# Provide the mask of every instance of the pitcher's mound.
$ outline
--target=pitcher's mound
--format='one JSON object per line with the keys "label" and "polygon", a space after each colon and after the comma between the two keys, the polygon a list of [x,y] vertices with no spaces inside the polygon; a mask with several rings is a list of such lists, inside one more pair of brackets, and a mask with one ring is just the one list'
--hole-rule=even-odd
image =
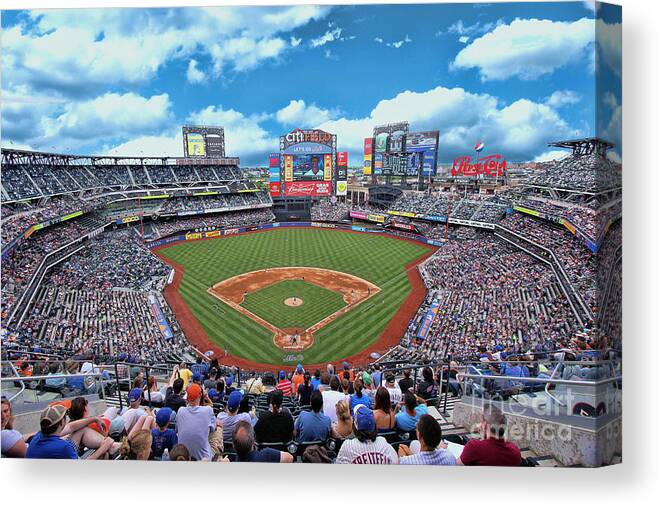
{"label": "pitcher's mound", "polygon": [[296,297],[291,297],[284,300],[284,304],[291,307],[297,307],[302,305],[304,301],[300,298]]}

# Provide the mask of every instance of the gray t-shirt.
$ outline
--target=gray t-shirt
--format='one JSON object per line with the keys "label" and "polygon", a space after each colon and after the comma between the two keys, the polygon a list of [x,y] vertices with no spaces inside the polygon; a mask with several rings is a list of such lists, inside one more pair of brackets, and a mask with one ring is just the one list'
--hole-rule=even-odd
{"label": "gray t-shirt", "polygon": [[217,419],[222,422],[223,426],[223,440],[232,440],[232,434],[237,424],[241,421],[245,421],[251,424],[251,416],[247,413],[240,413],[232,415],[228,415],[224,410],[218,414]]}
{"label": "gray t-shirt", "polygon": [[0,435],[1,443],[1,451],[3,455],[7,452],[19,441],[23,438],[21,433],[15,430],[6,429],[1,431],[1,437]]}
{"label": "gray t-shirt", "polygon": [[178,443],[182,444],[188,449],[190,456],[196,460],[212,459],[211,449],[209,442],[209,435],[210,431],[215,429],[216,425],[216,419],[214,415],[213,410],[210,406],[189,406],[182,407],[177,411],[176,424],[178,439]]}

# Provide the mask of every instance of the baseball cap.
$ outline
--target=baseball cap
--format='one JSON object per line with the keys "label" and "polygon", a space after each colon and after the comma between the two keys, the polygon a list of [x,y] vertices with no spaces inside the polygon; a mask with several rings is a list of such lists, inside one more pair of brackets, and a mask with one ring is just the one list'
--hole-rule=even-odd
{"label": "baseball cap", "polygon": [[141,398],[142,394],[142,389],[137,387],[130,390],[128,397],[129,402],[133,402],[137,401]]}
{"label": "baseball cap", "polygon": [[156,415],[156,424],[160,427],[166,426],[170,422],[171,418],[173,412],[171,408],[167,407],[162,407],[164,408],[159,409]]}
{"label": "baseball cap", "polygon": [[280,371],[279,373],[279,377],[280,379],[284,379],[286,378],[286,374],[285,371]]}
{"label": "baseball cap", "polygon": [[375,422],[373,414],[371,410],[366,406],[362,404],[358,404],[354,409],[354,419],[356,427],[359,431],[366,431],[370,432],[375,430]]}
{"label": "baseball cap", "polygon": [[209,398],[213,401],[219,400],[220,396],[219,392],[215,389],[211,388],[207,393]]}
{"label": "baseball cap", "polygon": [[363,371],[362,378],[364,385],[369,386],[371,386],[372,382],[372,379],[369,373]]}
{"label": "baseball cap", "polygon": [[346,361],[344,361],[343,364],[343,369],[349,369],[349,363]]}
{"label": "baseball cap", "polygon": [[227,403],[228,408],[232,411],[236,410],[239,406],[242,400],[242,395],[240,391],[235,390],[229,395]]}
{"label": "baseball cap", "polygon": [[303,372],[303,368],[301,364],[299,363],[296,368],[297,373],[301,373]]}
{"label": "baseball cap", "polygon": [[201,387],[197,384],[191,384],[187,389],[187,400],[190,401],[194,401],[200,398],[202,394],[202,391]]}
{"label": "baseball cap", "polygon": [[122,416],[118,416],[111,420],[109,431],[109,435],[119,435],[123,432],[125,428],[125,424],[124,420]]}
{"label": "baseball cap", "polygon": [[66,416],[67,410],[65,406],[57,404],[59,405],[53,405],[48,407],[41,412],[40,419],[40,424],[42,428],[48,428],[53,426],[58,423]]}
{"label": "baseball cap", "polygon": [[395,381],[395,377],[394,373],[390,372],[386,372],[385,377],[386,382],[391,383],[392,383]]}
{"label": "baseball cap", "polygon": [[192,378],[193,382],[201,382],[202,378],[201,374],[199,373],[194,373]]}

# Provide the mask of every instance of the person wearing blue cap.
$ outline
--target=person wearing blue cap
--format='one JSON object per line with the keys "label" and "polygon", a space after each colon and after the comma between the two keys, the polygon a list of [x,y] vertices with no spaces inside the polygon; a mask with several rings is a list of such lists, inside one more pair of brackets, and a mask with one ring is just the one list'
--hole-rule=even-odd
{"label": "person wearing blue cap", "polygon": [[122,411],[121,415],[124,420],[125,429],[128,435],[129,434],[133,426],[141,416],[148,414],[141,406],[142,396],[142,388],[136,387],[129,392],[128,399],[129,406]]}
{"label": "person wearing blue cap", "polygon": [[174,414],[171,408],[167,407],[162,407],[156,414],[155,422],[158,427],[151,430],[152,436],[152,443],[150,459],[154,459],[158,460],[162,459],[163,453],[167,449],[169,453],[178,441],[176,432],[168,426]]}
{"label": "person wearing blue cap", "polygon": [[286,371],[279,371],[279,381],[277,385],[276,384],[276,389],[281,391],[284,396],[291,396],[293,391],[292,382],[287,379]]}
{"label": "person wearing blue cap", "polygon": [[394,449],[382,436],[378,436],[374,416],[371,410],[363,404],[359,404],[354,408],[353,427],[353,432],[356,438],[345,440],[340,449],[336,461],[337,464],[398,464],[398,456]]}
{"label": "person wearing blue cap", "polygon": [[226,409],[218,413],[217,420],[221,422],[223,427],[223,440],[230,440],[235,427],[241,421],[247,421],[248,423],[252,423],[252,416],[248,413],[238,413],[238,412],[243,396],[240,391],[235,390],[229,395],[227,400]]}

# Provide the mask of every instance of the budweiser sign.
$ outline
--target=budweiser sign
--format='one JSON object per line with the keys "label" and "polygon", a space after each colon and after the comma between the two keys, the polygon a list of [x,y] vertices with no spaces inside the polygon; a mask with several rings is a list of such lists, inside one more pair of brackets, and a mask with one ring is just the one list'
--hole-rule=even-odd
{"label": "budweiser sign", "polygon": [[471,176],[484,175],[490,177],[496,177],[506,175],[506,161],[502,155],[497,154],[482,157],[477,159],[477,162],[473,164],[470,156],[464,156],[455,158],[451,172],[452,176]]}

